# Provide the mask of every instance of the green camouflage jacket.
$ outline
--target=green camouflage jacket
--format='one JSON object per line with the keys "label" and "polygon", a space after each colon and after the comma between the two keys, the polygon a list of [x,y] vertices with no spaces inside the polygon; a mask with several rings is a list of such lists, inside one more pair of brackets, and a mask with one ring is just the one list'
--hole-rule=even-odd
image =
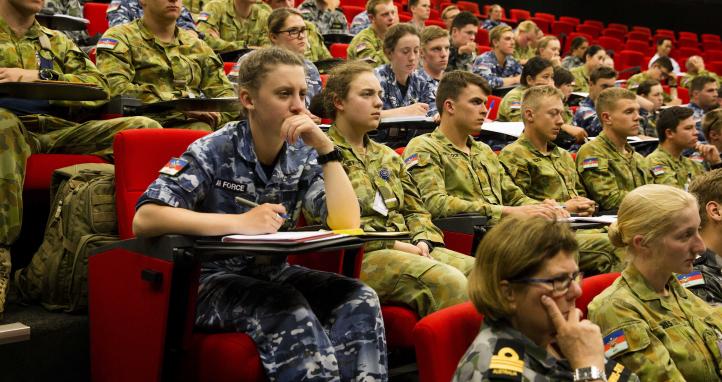
{"label": "green camouflage jacket", "polygon": [[[251,13],[247,19],[239,20],[236,16],[233,0],[212,0],[204,6],[203,10],[198,17],[198,30],[206,35],[205,40],[215,52],[224,52],[237,50],[247,47],[260,47],[270,45],[268,34],[268,16],[270,12],[260,5],[254,4],[251,8]],[[217,33],[219,37],[215,37],[213,33]]]}
{"label": "green camouflage jacket", "polygon": [[[703,162],[701,162],[682,156],[675,158],[660,145],[655,150],[645,158],[646,166],[650,172],[653,183],[672,185],[687,190],[689,184],[693,178],[704,173],[705,169]],[[699,158],[698,154],[695,158]]]}

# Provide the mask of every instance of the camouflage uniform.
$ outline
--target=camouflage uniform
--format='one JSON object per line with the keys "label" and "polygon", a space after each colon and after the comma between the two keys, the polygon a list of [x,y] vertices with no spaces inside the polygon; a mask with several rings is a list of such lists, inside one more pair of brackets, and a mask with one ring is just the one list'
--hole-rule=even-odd
{"label": "camouflage uniform", "polygon": [[658,135],[656,129],[656,119],[659,113],[655,112],[650,112],[645,109],[640,108],[639,115],[640,113],[640,129],[641,134],[651,137],[657,137]]}
{"label": "camouflage uniform", "polygon": [[[127,23],[143,17],[143,10],[138,0],[112,0],[110,3],[106,12],[106,16],[110,27]],[[176,22],[176,25],[181,28],[196,31],[196,25],[190,12],[183,6],[179,17]]]}
{"label": "camouflage uniform", "polygon": [[496,21],[489,19],[485,19],[487,20],[482,21],[480,27],[489,31],[495,27],[501,25],[508,25],[505,23],[500,21]]}
{"label": "camouflage uniform", "polygon": [[[79,0],[45,0],[45,6],[41,12],[41,13],[54,14],[60,14],[83,18],[84,17],[83,10],[83,6]],[[85,51],[92,49],[92,46],[85,46],[89,36],[86,30],[79,31],[62,31],[67,35],[82,49]]]}
{"label": "camouflage uniform", "polygon": [[383,48],[383,40],[377,36],[373,28],[370,26],[355,35],[347,49],[348,60],[364,59],[371,60],[377,66],[387,64],[389,63],[388,59],[384,53]]}
{"label": "camouflage uniform", "polygon": [[525,195],[513,182],[504,170],[493,151],[484,143],[468,138],[467,145],[470,149],[470,154],[465,153],[454,146],[438,128],[434,132],[415,137],[409,143],[404,152],[406,164],[424,198],[426,208],[434,218],[450,216],[462,213],[477,213],[490,218],[493,223],[500,219],[503,206],[515,206],[539,203]]}
{"label": "camouflage uniform", "polygon": [[585,66],[581,65],[570,69],[570,71],[574,77],[574,82],[573,91],[578,92],[589,92],[590,78],[590,74]]}
{"label": "camouflage uniform", "polygon": [[507,93],[503,98],[500,104],[497,117],[497,121],[504,122],[521,122],[522,120],[521,110],[522,98],[524,91],[529,88],[521,84]]}
{"label": "camouflage uniform", "polygon": [[[211,97],[233,97],[235,93],[223,70],[223,63],[204,42],[185,30],[177,28],[174,41],[166,44],[158,41],[141,19],[133,22],[110,28],[99,42],[97,52],[98,67],[107,77],[112,96],[127,95],[137,97],[145,104],[182,98]],[[157,120],[165,127],[211,130],[211,126],[204,122],[189,120],[180,112],[153,114],[152,118]],[[220,126],[236,117],[236,113],[221,113]]]}
{"label": "camouflage uniform", "polygon": [[[234,5],[234,0],[213,0],[206,4],[198,19],[198,30],[205,33],[205,42],[216,52],[225,52],[238,50],[249,46],[256,47],[266,46],[270,44],[267,21],[270,12],[257,4],[251,5],[251,12],[248,18],[239,20],[236,15]],[[218,34],[217,38],[214,34]]]}
{"label": "camouflage uniform", "polygon": [[[638,73],[632,76],[626,81],[626,85],[627,89],[631,90],[636,94],[637,89],[641,83],[651,79],[646,71],[644,72]],[[663,102],[667,103],[671,101],[671,97],[668,93],[664,92],[662,94],[663,98]]]}
{"label": "camouflage uniform", "polygon": [[[399,303],[409,306],[422,317],[437,310],[463,302],[468,299],[466,292],[467,277],[474,265],[474,258],[445,248],[442,233],[431,221],[431,216],[424,208],[419,193],[400,156],[390,148],[364,137],[366,151],[364,155],[358,153],[333,126],[328,134],[340,151],[343,158],[343,165],[358,197],[361,208],[361,225],[364,231],[410,231],[412,244],[424,239],[433,244],[432,259],[393,249],[393,241],[372,242],[366,245],[361,273],[361,279],[376,291],[382,303]],[[385,209],[376,205],[381,199]]]}
{"label": "camouflage uniform", "polygon": [[[386,380],[386,356],[383,323],[376,292],[358,281],[335,274],[288,265],[282,257],[264,262],[249,256],[239,256],[232,259],[202,263],[195,325],[204,330],[243,332],[251,336],[257,347],[268,378],[272,381],[312,380],[317,381],[361,380],[363,376],[373,381]],[[245,121],[230,123],[216,132],[194,142],[180,158],[188,162],[177,176],[160,175],[140,198],[137,207],[149,202],[208,213],[244,213],[250,208],[237,204],[233,198],[239,196],[258,203],[281,203],[290,215],[281,229],[293,228],[302,211],[308,220],[319,219],[325,222],[327,214],[322,169],[317,163],[315,150],[300,140],[294,145],[285,145],[269,175],[256,157],[250,128]]]}
{"label": "camouflage uniform", "polygon": [[702,70],[695,74],[691,74],[688,72],[683,75],[680,81],[680,86],[684,87],[689,89],[692,81],[696,78],[700,76],[708,76],[716,79],[718,83],[721,83],[722,81],[718,75],[714,73],[707,70]]}
{"label": "camouflage uniform", "polygon": [[371,24],[367,11],[364,11],[357,14],[353,19],[350,28],[350,34],[355,35],[359,34],[363,30],[369,27]]}
{"label": "camouflage uniform", "polygon": [[416,73],[424,82],[428,83],[435,100],[435,98],[440,80],[435,79],[430,76],[424,69],[423,66],[416,71]]}
{"label": "camouflage uniform", "polygon": [[604,131],[598,135],[596,139],[581,146],[576,158],[577,168],[589,197],[600,205],[600,210],[610,210],[617,209],[622,200],[627,193],[640,186],[649,183],[650,179],[644,166],[644,158],[627,143],[624,144],[628,154],[623,154],[618,151]]}
{"label": "camouflage uniform", "polygon": [[450,49],[448,62],[446,70],[449,71],[455,70],[470,71],[472,70],[473,64],[476,57],[476,53],[465,53],[459,54],[458,48],[454,47],[452,42]]}
{"label": "camouflage uniform", "polygon": [[536,55],[536,52],[534,48],[530,45],[529,44],[526,48],[522,48],[517,44],[515,44],[515,48],[514,50],[513,57],[518,61],[528,60]]}
{"label": "camouflage uniform", "polygon": [[568,70],[584,65],[584,61],[578,57],[573,55],[569,55],[565,57],[564,58],[561,63],[562,67]]}
{"label": "camouflage uniform", "polygon": [[689,158],[682,156],[675,158],[660,145],[650,154],[645,158],[646,166],[650,172],[653,183],[660,184],[665,184],[678,187],[687,191],[689,184],[693,178],[704,173],[705,169],[704,164]]}
{"label": "camouflage uniform", "polygon": [[602,127],[597,115],[594,102],[590,97],[587,97],[581,101],[575,113],[574,117],[573,124],[584,129],[590,137],[597,137],[602,131]]}
{"label": "camouflage uniform", "polygon": [[[566,359],[560,360],[550,354],[544,349],[506,322],[485,316],[481,330],[459,362],[452,382],[486,382],[504,380],[527,382],[554,381],[572,381],[574,372]],[[605,369],[609,381],[625,382],[630,381],[639,382],[637,376],[624,368],[624,366],[611,360],[606,360]],[[513,351],[519,359],[519,365],[524,371],[520,373],[510,369],[516,359],[509,360],[509,351]],[[499,357],[505,360],[499,363]]]}
{"label": "camouflage uniform", "polygon": [[323,36],[319,32],[315,25],[308,21],[305,22],[307,30],[308,45],[304,54],[306,59],[315,62],[333,58],[328,49],[325,45]]}
{"label": "camouflage uniform", "polygon": [[385,64],[374,69],[374,73],[379,80],[383,91],[383,109],[388,110],[411,105],[415,103],[426,103],[430,107],[426,115],[431,116],[437,114],[435,99],[435,94],[429,83],[423,80],[416,72],[412,72],[407,80],[407,85],[406,94],[402,94],[393,71],[390,64]]}
{"label": "camouflage uniform", "polygon": [[204,5],[206,2],[206,0],[183,0],[183,4],[185,8],[189,10],[189,11],[195,20],[196,19],[202,10]]}
{"label": "camouflage uniform", "polygon": [[348,22],[344,14],[340,9],[330,10],[321,10],[318,6],[315,0],[305,0],[298,8],[305,20],[310,21],[317,25],[321,34],[348,34]]}
{"label": "camouflage uniform", "polygon": [[[574,160],[568,152],[549,142],[550,152],[544,155],[536,148],[523,133],[514,143],[505,147],[498,156],[507,173],[524,194],[533,199],[540,201],[551,198],[559,203],[564,203],[573,197],[580,196],[586,197],[586,193],[577,172]],[[622,270],[625,254],[623,250],[616,250],[609,240],[606,229],[581,229],[575,231],[579,245],[579,264],[582,271],[589,275]]]}
{"label": "camouflage uniform", "polygon": [[680,285],[675,277],[671,276],[666,285],[669,295],[661,296],[649,287],[644,277],[633,265],[629,265],[619,278],[589,304],[589,319],[600,327],[605,338],[606,356],[622,363],[645,381],[719,381],[722,377],[719,366],[722,362],[719,345],[722,340],[722,318],[718,309],[713,308]]}
{"label": "camouflage uniform", "polygon": [[[19,237],[22,221],[22,194],[27,158],[34,153],[108,154],[116,132],[131,128],[161,128],[158,123],[147,118],[121,118],[99,121],[93,120],[87,121],[88,108],[100,106],[107,101],[29,101],[34,106],[27,108],[22,105],[23,100],[0,98],[0,315],[3,309],[10,267],[10,254],[7,248]],[[57,73],[60,81],[94,84],[108,93],[108,83],[87,56],[63,33],[42,27],[36,20],[23,37],[17,37],[4,20],[0,20],[0,68],[20,68],[37,70],[45,66]],[[82,116],[86,122],[78,123],[71,120]]]}
{"label": "camouflage uniform", "polygon": [[705,252],[696,259],[694,263],[694,272],[700,272],[703,277],[701,282],[698,281],[690,283],[685,287],[700,298],[704,300],[710,305],[715,306],[722,304],[722,265],[720,265],[719,260],[715,252],[708,248]]}
{"label": "camouflage uniform", "polygon": [[702,121],[704,116],[706,112],[699,106],[694,103],[691,100],[687,106],[688,107],[693,110],[693,116],[692,116],[694,120],[696,125],[696,129],[698,133],[698,141],[701,143],[707,143],[702,127]]}
{"label": "camouflage uniform", "polygon": [[493,50],[484,53],[476,57],[473,63],[472,72],[480,75],[486,79],[492,89],[503,87],[503,78],[515,77],[521,74],[522,68],[518,61],[511,56],[507,56],[503,65],[503,66],[498,63],[496,56]]}

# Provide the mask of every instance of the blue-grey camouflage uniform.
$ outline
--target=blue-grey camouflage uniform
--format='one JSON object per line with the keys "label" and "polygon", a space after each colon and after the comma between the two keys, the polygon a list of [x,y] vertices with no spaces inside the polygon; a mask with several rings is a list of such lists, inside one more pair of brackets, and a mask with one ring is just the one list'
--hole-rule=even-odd
{"label": "blue-grey camouflage uniform", "polygon": [[435,79],[430,76],[422,67],[417,70],[417,75],[423,80],[427,82],[430,86],[431,90],[434,95],[434,100],[437,93],[438,88],[440,80]]}
{"label": "blue-grey camouflage uniform", "polygon": [[693,117],[698,134],[698,141],[701,143],[707,143],[706,139],[703,132],[702,125],[702,121],[704,116],[706,112],[698,105],[692,102],[689,102],[688,107],[693,110]]}
{"label": "blue-grey camouflage uniform", "polygon": [[501,25],[507,25],[506,23],[489,19],[485,19],[481,24],[480,27],[489,31],[495,27]]}
{"label": "blue-grey camouflage uniform", "polygon": [[[106,12],[106,16],[110,27],[122,24],[128,23],[134,20],[139,19],[143,16],[143,10],[138,0],[112,0],[110,3]],[[184,29],[196,31],[195,23],[191,14],[185,6],[182,6],[180,15],[176,22],[177,26]]]}
{"label": "blue-grey camouflage uniform", "polygon": [[[257,347],[268,378],[272,381],[310,380],[315,381],[387,381],[384,331],[378,298],[374,291],[358,281],[335,274],[288,265],[283,258],[263,262],[252,257],[238,257],[230,259],[202,264],[195,325],[206,330],[242,331],[252,337]],[[137,208],[146,203],[156,203],[208,213],[244,213],[250,208],[236,204],[234,198],[239,196],[257,203],[281,203],[290,215],[282,229],[292,228],[302,212],[308,221],[325,220],[327,213],[322,168],[317,164],[317,151],[300,141],[292,145],[284,145],[270,176],[256,157],[250,129],[246,121],[230,123],[220,130],[194,142],[180,158],[188,162],[177,176],[161,175],[138,200]]]}
{"label": "blue-grey camouflage uniform", "polygon": [[344,14],[340,9],[330,10],[321,10],[316,3],[316,0],[305,0],[298,8],[305,20],[312,22],[317,26],[320,33],[324,35],[327,34],[348,34],[349,30],[348,26],[348,22]]}
{"label": "blue-grey camouflage uniform", "polygon": [[520,75],[522,70],[521,64],[511,56],[507,56],[503,66],[498,63],[496,56],[493,51],[488,51],[476,57],[472,67],[472,72],[480,75],[485,79],[486,79],[492,89],[503,87],[503,78],[514,77]]}
{"label": "blue-grey camouflage uniform", "polygon": [[383,109],[385,110],[408,106],[419,102],[429,104],[428,116],[432,116],[437,113],[435,101],[435,94],[430,84],[419,76],[416,72],[412,72],[407,81],[407,89],[406,94],[402,94],[402,90],[398,87],[396,77],[389,63],[378,67],[374,69],[374,73],[380,82],[383,92]]}
{"label": "blue-grey camouflage uniform", "polygon": [[[305,105],[307,109],[310,107],[310,103],[314,96],[321,93],[322,87],[322,83],[318,69],[311,61],[304,59],[304,69],[306,77],[307,89],[305,100]],[[244,57],[241,57],[234,65],[230,72],[228,74],[228,79],[235,85],[238,81],[238,76]]]}
{"label": "blue-grey camouflage uniform", "polygon": [[367,11],[363,11],[354,16],[350,29],[352,36],[357,34],[371,25],[371,22],[368,16]]}
{"label": "blue-grey camouflage uniform", "polygon": [[573,124],[586,130],[588,135],[591,137],[597,136],[602,131],[602,127],[597,115],[594,102],[590,97],[587,97],[581,101],[574,116]]}

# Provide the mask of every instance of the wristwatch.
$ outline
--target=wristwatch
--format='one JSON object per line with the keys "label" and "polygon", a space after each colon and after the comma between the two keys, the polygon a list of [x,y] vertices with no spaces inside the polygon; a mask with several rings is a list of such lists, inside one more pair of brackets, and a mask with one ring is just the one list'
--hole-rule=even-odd
{"label": "wristwatch", "polygon": [[588,367],[578,368],[574,370],[573,382],[591,381],[598,380],[607,381],[606,376],[604,370],[599,369],[594,366],[590,366]]}
{"label": "wristwatch", "polygon": [[329,162],[334,161],[341,162],[342,158],[340,153],[336,147],[334,147],[334,149],[328,153],[322,155],[318,155],[317,160],[318,164],[321,165],[325,164]]}
{"label": "wristwatch", "polygon": [[57,73],[50,69],[40,69],[38,75],[39,79],[44,80],[57,80],[59,79],[59,75]]}

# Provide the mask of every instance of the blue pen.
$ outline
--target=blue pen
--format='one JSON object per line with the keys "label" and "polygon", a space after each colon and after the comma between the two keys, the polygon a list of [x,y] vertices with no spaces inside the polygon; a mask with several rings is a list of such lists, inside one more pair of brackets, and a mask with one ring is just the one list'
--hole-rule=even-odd
{"label": "blue pen", "polygon": [[491,109],[492,111],[495,105],[496,100],[494,99],[492,100],[491,101],[489,105],[488,111],[491,112]]}
{"label": "blue pen", "polygon": [[[241,205],[246,206],[250,208],[254,208],[259,206],[260,205],[254,202],[238,196],[236,196],[235,199],[236,203],[240,204]],[[288,219],[289,218],[287,214],[277,214],[284,219]]]}

